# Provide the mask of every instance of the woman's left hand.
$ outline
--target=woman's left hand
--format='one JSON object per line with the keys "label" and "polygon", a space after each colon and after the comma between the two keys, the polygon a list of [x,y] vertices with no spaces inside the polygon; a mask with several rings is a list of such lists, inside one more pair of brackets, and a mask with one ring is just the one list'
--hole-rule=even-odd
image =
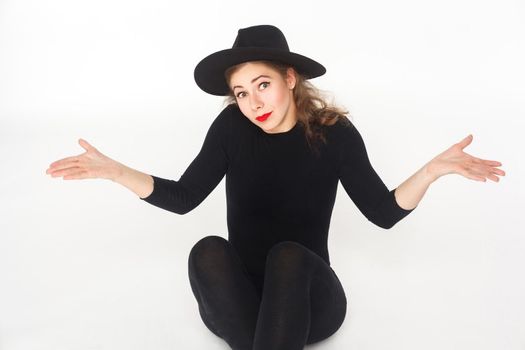
{"label": "woman's left hand", "polygon": [[500,178],[496,175],[505,176],[505,172],[499,168],[502,164],[497,161],[480,159],[466,153],[462,150],[472,142],[474,136],[470,135],[459,142],[455,144],[445,151],[434,158],[427,164],[428,172],[436,179],[444,175],[454,173],[458,174],[473,180],[485,182],[487,178],[493,181],[498,182]]}

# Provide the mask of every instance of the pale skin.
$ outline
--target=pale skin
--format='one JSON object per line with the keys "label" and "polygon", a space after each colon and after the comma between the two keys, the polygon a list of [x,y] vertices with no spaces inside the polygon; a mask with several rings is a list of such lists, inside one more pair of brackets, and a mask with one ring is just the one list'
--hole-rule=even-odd
{"label": "pale skin", "polygon": [[[241,112],[252,122],[268,133],[286,132],[292,128],[297,121],[293,89],[296,83],[295,71],[290,68],[284,78],[277,71],[259,62],[247,62],[232,74],[229,84],[234,93]],[[499,176],[506,176],[505,172],[499,168],[503,165],[498,161],[481,159],[467,153],[463,150],[472,143],[473,136],[469,135],[462,140],[454,144],[433,158],[395,189],[395,198],[400,207],[409,210],[417,206],[431,184],[442,176],[456,174],[475,181],[499,181]],[[149,196],[153,190],[153,178],[147,174],[126,166],[106,156],[85,140],[79,139],[79,145],[86,151],[81,154],[61,159],[51,163],[46,173],[53,177],[61,177],[65,180],[96,178],[109,179],[124,186],[142,198]],[[271,111],[270,117],[264,121],[260,121],[255,118]]]}

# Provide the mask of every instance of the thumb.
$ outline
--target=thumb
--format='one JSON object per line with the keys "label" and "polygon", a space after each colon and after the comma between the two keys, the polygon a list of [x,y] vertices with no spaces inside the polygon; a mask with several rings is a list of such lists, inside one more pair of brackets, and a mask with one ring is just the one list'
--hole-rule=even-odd
{"label": "thumb", "polygon": [[459,142],[459,144],[461,148],[462,149],[469,145],[472,141],[473,140],[473,136],[474,135],[470,134],[468,136],[463,139],[463,140]]}
{"label": "thumb", "polygon": [[78,142],[82,148],[83,147],[86,151],[92,150],[96,149],[86,141],[84,139],[80,138],[79,138]]}

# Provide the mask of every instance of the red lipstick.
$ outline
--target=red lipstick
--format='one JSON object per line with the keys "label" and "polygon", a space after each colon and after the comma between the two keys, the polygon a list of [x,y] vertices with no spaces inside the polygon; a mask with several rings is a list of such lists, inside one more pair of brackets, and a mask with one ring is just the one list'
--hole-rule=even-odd
{"label": "red lipstick", "polygon": [[264,114],[261,116],[256,117],[256,120],[263,122],[264,121],[270,116],[272,112],[270,112],[265,114]]}

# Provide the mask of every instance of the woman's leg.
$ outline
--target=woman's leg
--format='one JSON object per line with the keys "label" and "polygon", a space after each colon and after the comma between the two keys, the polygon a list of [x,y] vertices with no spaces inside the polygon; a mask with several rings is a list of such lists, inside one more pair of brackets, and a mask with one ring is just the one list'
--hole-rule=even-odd
{"label": "woman's leg", "polygon": [[330,336],[337,331],[343,322],[346,314],[346,297],[342,286],[335,273],[325,261],[313,252],[297,242],[286,241],[276,244],[270,251],[267,257],[265,271],[264,287],[257,322],[253,350],[295,350],[303,349],[305,345],[317,342]]}
{"label": "woman's leg", "polygon": [[188,270],[191,287],[199,306],[199,312],[204,323],[212,332],[226,341],[233,350],[252,350],[253,341],[260,302],[260,295],[236,252],[227,240],[219,236],[207,236],[196,243],[190,253],[188,263]]}
{"label": "woman's leg", "polygon": [[189,262],[189,272],[191,287],[199,305],[199,311],[205,325],[214,333],[225,340],[234,350],[303,349],[305,344],[310,344],[323,340],[337,331],[345,318],[346,310],[346,298],[342,287],[335,273],[322,258],[298,243],[287,241],[276,244],[269,252],[266,263],[264,286],[262,300],[253,280],[246,270],[235,251],[228,241],[218,236],[208,236],[197,242],[190,253]]}

